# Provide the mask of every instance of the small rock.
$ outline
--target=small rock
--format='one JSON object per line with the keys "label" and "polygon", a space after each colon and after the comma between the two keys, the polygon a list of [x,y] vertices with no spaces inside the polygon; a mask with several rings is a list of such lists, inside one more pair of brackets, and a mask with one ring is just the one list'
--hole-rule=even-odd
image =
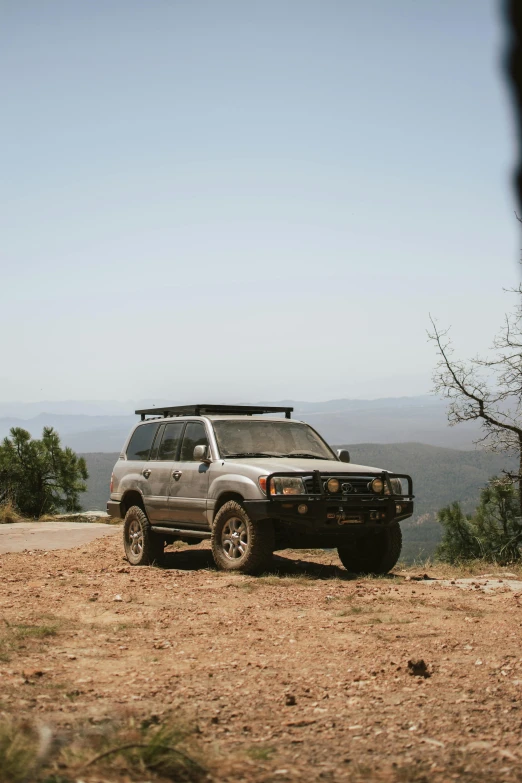
{"label": "small rock", "polygon": [[416,660],[408,660],[408,668],[410,675],[422,677],[427,678],[431,676],[427,666],[423,659]]}
{"label": "small rock", "polygon": [[42,677],[45,673],[41,670],[37,669],[31,669],[29,670],[24,670],[23,674],[26,680],[30,678],[36,677],[38,678]]}
{"label": "small rock", "polygon": [[499,749],[499,754],[503,757],[515,762],[519,761],[518,757],[510,751],[505,749]]}
{"label": "small rock", "polygon": [[469,751],[476,750],[483,750],[488,749],[492,747],[492,743],[488,741],[477,740],[468,744],[465,749]]}
{"label": "small rock", "polygon": [[122,602],[123,600],[121,596],[122,595],[117,594],[113,599],[113,601],[118,602]]}
{"label": "small rock", "polygon": [[291,694],[286,694],[285,697],[285,705],[288,706],[295,706],[296,704],[296,699],[295,695]]}
{"label": "small rock", "polygon": [[171,643],[167,640],[163,641],[155,641],[153,645],[154,649],[167,649],[171,647]]}

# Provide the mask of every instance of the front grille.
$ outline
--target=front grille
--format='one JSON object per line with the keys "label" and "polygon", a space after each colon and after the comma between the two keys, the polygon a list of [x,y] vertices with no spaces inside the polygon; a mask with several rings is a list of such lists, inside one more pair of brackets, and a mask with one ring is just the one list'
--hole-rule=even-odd
{"label": "front grille", "polygon": [[[320,480],[323,488],[329,478],[337,478],[341,485],[341,491],[336,495],[330,494],[331,497],[339,497],[342,495],[353,495],[374,494],[368,489],[368,485],[373,477],[366,476],[361,478],[352,476],[338,475],[333,474],[332,476],[321,476]],[[305,484],[306,492],[310,494],[318,492],[320,488],[317,485],[313,476],[308,476],[303,479]]]}

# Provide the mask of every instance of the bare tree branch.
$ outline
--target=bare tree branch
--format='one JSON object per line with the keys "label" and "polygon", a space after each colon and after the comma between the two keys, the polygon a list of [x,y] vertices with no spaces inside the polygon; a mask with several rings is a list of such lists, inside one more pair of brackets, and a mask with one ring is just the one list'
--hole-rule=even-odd
{"label": "bare tree branch", "polygon": [[481,421],[483,434],[476,442],[494,451],[518,455],[519,469],[516,474],[505,474],[518,484],[521,516],[522,518],[522,285],[510,292],[516,294],[519,300],[513,312],[507,315],[501,331],[495,338],[492,346],[493,356],[486,358],[477,357],[467,361],[455,359],[448,329],[441,331],[430,314],[432,329],[428,333],[429,339],[435,344],[439,359],[434,371],[434,391],[449,400],[448,419],[450,426],[467,421]]}

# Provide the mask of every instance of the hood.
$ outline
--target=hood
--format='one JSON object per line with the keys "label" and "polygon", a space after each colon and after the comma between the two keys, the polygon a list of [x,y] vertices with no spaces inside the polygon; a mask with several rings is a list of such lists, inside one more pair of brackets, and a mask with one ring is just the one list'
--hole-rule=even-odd
{"label": "hood", "polygon": [[376,474],[381,473],[383,469],[350,463],[345,463],[334,460],[330,460],[294,458],[262,458],[256,457],[250,458],[224,459],[225,464],[234,465],[244,465],[250,468],[254,467],[259,469],[259,475],[281,472],[310,472],[317,470],[324,472],[331,472],[337,474],[349,473]]}

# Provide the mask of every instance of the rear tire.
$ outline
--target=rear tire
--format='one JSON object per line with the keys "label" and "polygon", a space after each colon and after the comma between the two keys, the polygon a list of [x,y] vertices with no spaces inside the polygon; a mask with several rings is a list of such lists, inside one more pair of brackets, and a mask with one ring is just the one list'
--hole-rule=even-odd
{"label": "rear tire", "polygon": [[235,501],[229,501],[223,505],[215,517],[211,539],[212,552],[217,567],[223,570],[252,574],[261,572],[269,565],[274,549],[274,530],[272,520],[252,521],[243,507]]}
{"label": "rear tire", "polygon": [[164,540],[152,532],[150,523],[144,511],[139,506],[132,506],[126,513],[124,522],[123,535],[125,553],[130,565],[146,565],[159,564],[163,561],[164,547]]}
{"label": "rear tire", "polygon": [[386,574],[395,566],[400,556],[402,545],[402,535],[400,526],[398,522],[393,522],[389,527],[371,533],[366,536],[356,539],[348,545],[338,547],[338,555],[343,565],[349,572],[363,574]]}

